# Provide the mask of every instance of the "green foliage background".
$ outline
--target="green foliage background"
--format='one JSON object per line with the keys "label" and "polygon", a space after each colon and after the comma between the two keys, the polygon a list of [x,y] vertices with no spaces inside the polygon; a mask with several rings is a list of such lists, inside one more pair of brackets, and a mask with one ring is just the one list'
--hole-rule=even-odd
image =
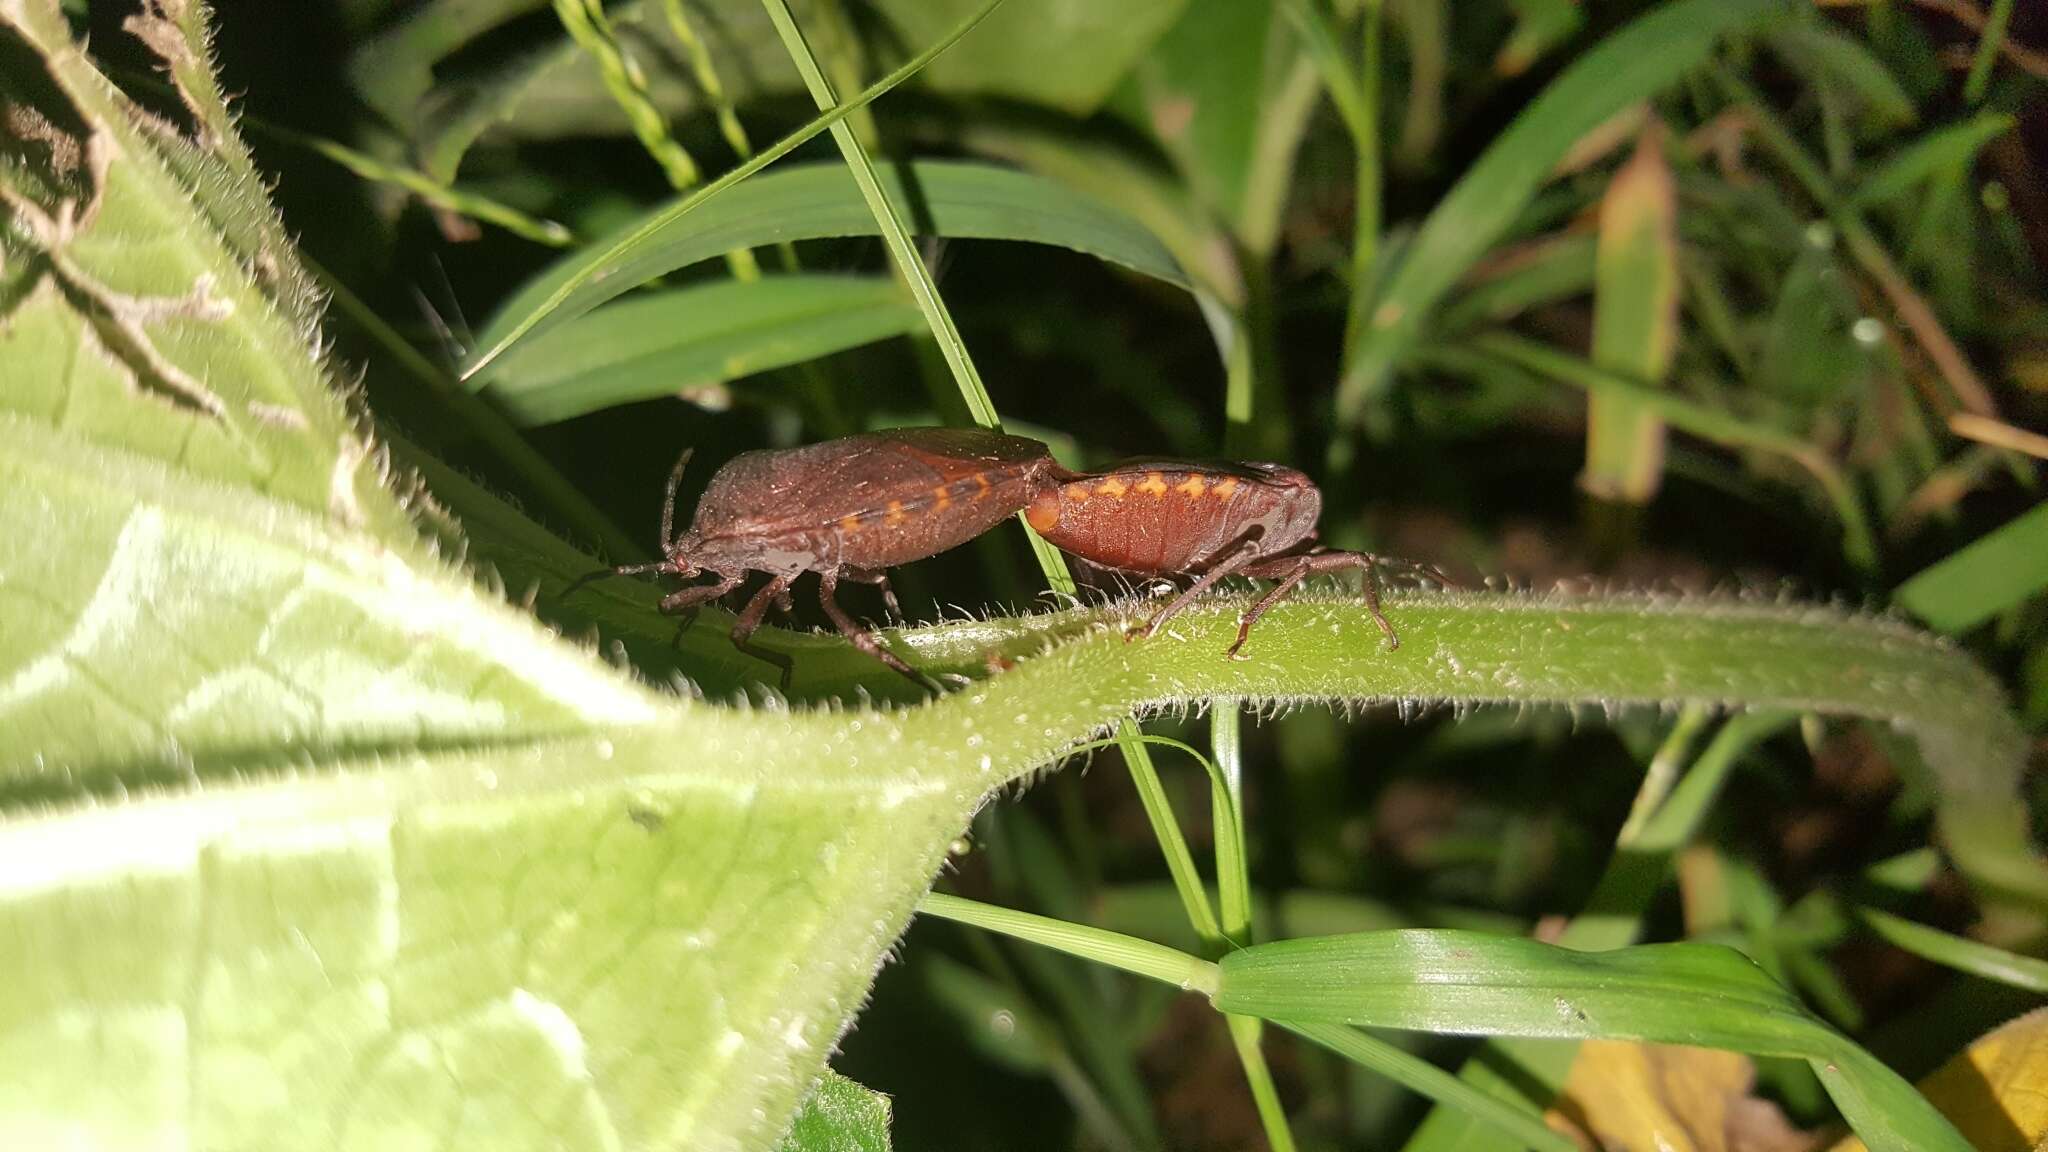
{"label": "green foliage background", "polygon": [[[864,1148],[897,1147],[1561,1146],[1537,1119],[1581,1038],[1611,1035],[1755,1053],[1768,1095],[1803,1125],[1846,1121],[1875,1148],[1969,1146],[1905,1081],[2042,988],[2044,873],[2031,751],[2048,716],[2047,563],[2038,493],[2044,199],[2030,176],[2042,78],[2006,3],[1977,37],[1907,8],[1691,1],[1644,5],[1188,0],[837,3],[558,0],[96,5],[0,0],[0,1144],[113,1147]],[[1306,591],[1262,621],[1244,662],[1221,661],[1243,594],[1207,601],[1142,645],[1122,640],[1142,596],[1033,602],[1075,588],[1057,557],[1015,528],[904,574],[914,618],[885,641],[959,688],[933,700],[805,622],[763,636],[794,662],[787,698],[711,609],[681,633],[628,581],[560,594],[599,559],[640,560],[675,449],[695,444],[694,482],[732,453],[884,425],[1004,420],[1081,467],[1133,453],[1248,456],[1301,463],[1324,483],[1328,542],[1427,555],[1473,585],[1395,591],[1396,651],[1344,588]],[[1007,787],[1108,744],[1130,775],[1062,773],[1016,803]],[[1210,771],[1161,779],[1132,717]],[[1972,650],[1866,608],[1896,590],[1899,605]],[[1941,964],[1885,977],[1870,949]]]}

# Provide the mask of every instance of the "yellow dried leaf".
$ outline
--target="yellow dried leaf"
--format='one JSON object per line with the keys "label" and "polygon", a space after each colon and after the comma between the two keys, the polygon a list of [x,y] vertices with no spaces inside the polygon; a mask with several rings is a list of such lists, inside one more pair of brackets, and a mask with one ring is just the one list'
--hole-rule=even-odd
{"label": "yellow dried leaf", "polygon": [[1655,1149],[1664,1152],[1791,1152],[1813,1146],[1811,1137],[1791,1127],[1774,1105],[1750,1096],[1754,1071],[1748,1058],[1738,1053],[1690,1047],[1597,1040],[1582,1044],[1561,1097],[1546,1115],[1548,1124],[1600,1149]]}
{"label": "yellow dried leaf", "polygon": [[[1975,1147],[1985,1152],[2032,1152],[2048,1146],[2048,1007],[2024,1014],[1990,1032],[1918,1083],[1919,1089]],[[1866,1152],[1862,1140],[1850,1136],[1833,1146],[1828,1152]]]}

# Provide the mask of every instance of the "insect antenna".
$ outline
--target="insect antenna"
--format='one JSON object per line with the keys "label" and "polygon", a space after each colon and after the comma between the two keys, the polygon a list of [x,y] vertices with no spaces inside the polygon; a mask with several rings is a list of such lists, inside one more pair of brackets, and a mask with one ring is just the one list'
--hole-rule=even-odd
{"label": "insect antenna", "polygon": [[662,510],[660,530],[660,545],[664,553],[670,552],[674,538],[673,527],[675,502],[679,484],[687,465],[693,454],[694,447],[684,449],[673,469],[666,488]]}
{"label": "insect antenna", "polygon": [[670,570],[673,566],[668,560],[640,564],[601,568],[578,577],[567,585],[555,598],[562,601],[587,584],[606,577],[633,575]]}

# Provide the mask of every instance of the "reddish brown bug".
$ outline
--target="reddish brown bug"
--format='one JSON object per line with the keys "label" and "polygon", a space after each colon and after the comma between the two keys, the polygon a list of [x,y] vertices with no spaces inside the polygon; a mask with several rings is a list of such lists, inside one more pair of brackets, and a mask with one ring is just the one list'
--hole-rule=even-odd
{"label": "reddish brown bug", "polygon": [[1277,584],[1240,617],[1237,635],[1225,654],[1236,659],[1254,624],[1276,602],[1311,574],[1351,569],[1363,570],[1365,600],[1374,620],[1396,648],[1400,639],[1380,608],[1378,582],[1382,567],[1400,566],[1448,583],[1434,568],[1386,560],[1367,553],[1329,550],[1313,545],[1322,502],[1318,487],[1301,471],[1269,463],[1202,464],[1183,462],[1139,462],[1088,475],[1049,469],[1025,511],[1028,523],[1056,547],[1103,567],[1143,576],[1196,575],[1197,579],[1129,636],[1148,636],[1217,582],[1234,575],[1276,580]]}
{"label": "reddish brown bug", "polygon": [[688,579],[707,572],[715,582],[681,588],[659,602],[663,614],[680,614],[730,594],[754,571],[770,577],[747,601],[732,631],[733,644],[743,652],[780,666],[785,690],[792,670],[788,658],[748,644],[772,603],[788,604],[788,587],[805,571],[820,574],[820,605],[839,632],[861,650],[913,680],[926,681],[854,621],[835,600],[840,579],[880,585],[892,616],[898,611],[884,569],[941,553],[980,535],[1022,509],[1038,486],[1040,473],[1054,465],[1044,445],[1034,440],[975,429],[905,428],[856,435],[798,448],[751,451],[735,457],[712,475],[687,531],[672,536],[676,490],[691,453],[686,450],[669,479],[661,522],[663,560],[602,570],[571,585],[608,575],[663,574]]}

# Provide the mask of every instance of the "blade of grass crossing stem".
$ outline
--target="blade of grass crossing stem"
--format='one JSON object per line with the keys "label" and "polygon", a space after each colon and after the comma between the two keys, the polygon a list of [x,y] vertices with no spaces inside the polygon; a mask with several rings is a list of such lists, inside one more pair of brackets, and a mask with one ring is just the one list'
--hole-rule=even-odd
{"label": "blade of grass crossing stem", "polygon": [[1649,98],[1710,57],[1720,38],[1749,28],[1783,11],[1777,0],[1683,0],[1655,8],[1612,34],[1569,66],[1501,133],[1430,214],[1377,298],[1355,355],[1345,367],[1336,398],[1337,418],[1346,425],[1359,423],[1422,334],[1438,303],[1514,222],[1556,164],[1581,137],[1627,107]]}
{"label": "blade of grass crossing stem", "polygon": [[[1791,712],[1743,714],[1725,724],[1667,796],[1665,784],[1709,714],[1702,705],[1688,706],[1657,753],[1611,857],[1585,906],[1559,936],[1558,945],[1587,952],[1623,947],[1639,938],[1643,919],[1669,873],[1675,853],[1690,840],[1711,809],[1711,802],[1743,752],[1793,720]],[[1576,1042],[1501,1036],[1467,1059],[1457,1075],[1475,1093],[1540,1109],[1548,1106],[1565,1085],[1578,1049]],[[1490,1137],[1470,1111],[1439,1106],[1418,1127],[1403,1152],[1441,1152],[1486,1146]]]}
{"label": "blade of grass crossing stem", "polygon": [[[885,244],[918,305],[977,425],[1000,430],[1000,417],[951,316],[906,227],[883,190],[872,162],[849,124],[834,122],[829,128],[866,202],[875,218]],[[837,97],[783,0],[762,1],[816,104],[822,109],[834,108]],[[1072,595],[1076,587],[1061,554],[1043,541],[1018,517],[1054,592]]]}
{"label": "blade of grass crossing stem", "polygon": [[1192,926],[1205,946],[1221,950],[1225,938],[1191,853],[1181,833],[1166,791],[1146,745],[1157,738],[1142,736],[1134,722],[1127,718],[1121,722],[1114,742],[1119,746],[1134,788],[1166,862],[1170,876]]}
{"label": "blade of grass crossing stem", "polygon": [[1211,744],[1216,770],[1212,777],[1212,821],[1221,928],[1225,937],[1237,945],[1250,944],[1253,915],[1245,843],[1241,733],[1241,704],[1235,697],[1219,697],[1211,701]]}
{"label": "blade of grass crossing stem", "polygon": [[1296,1146],[1270,1070],[1264,1057],[1262,1048],[1263,1022],[1253,1017],[1230,1015],[1225,1018],[1228,1030],[1246,1076],[1271,1152],[1294,1152]]}
{"label": "blade of grass crossing stem", "polygon": [[[877,222],[886,247],[917,302],[976,422],[985,428],[999,428],[1000,419],[949,312],[945,306],[907,228],[883,190],[871,159],[847,124],[834,123],[830,129],[863,198]],[[838,99],[783,0],[762,0],[765,7],[818,108],[832,108]]]}
{"label": "blade of grass crossing stem", "polygon": [[849,100],[839,104],[673,206],[644,220],[637,228],[615,241],[600,258],[587,265],[576,275],[567,278],[478,354],[461,376],[466,379],[474,375],[563,304],[620,253],[628,251],[659,230],[781,158],[910,78],[991,14],[1003,0],[989,0],[945,36]]}
{"label": "blade of grass crossing stem", "polygon": [[1810,1013],[1751,959],[1728,947],[1695,943],[1645,945],[1591,954],[1522,939],[1448,930],[1401,930],[1259,944],[1223,957],[1214,1002],[1224,1010],[1272,1019],[1452,1033],[1585,1039],[1604,1038],[1680,1044],[1805,1059],[1816,1069],[1851,1125],[1874,1148],[1964,1152],[1970,1146],[1913,1086]]}
{"label": "blade of grass crossing stem", "polygon": [[2048,585],[2048,502],[2043,502],[1904,582],[1895,593],[1896,601],[1938,631],[1958,635],[2018,605]]}
{"label": "blade of grass crossing stem", "polygon": [[[1616,172],[1600,204],[1596,256],[1592,360],[1602,367],[1656,388],[1663,385],[1676,351],[1679,291],[1675,185],[1663,151],[1662,121],[1653,116],[1647,120],[1632,158]],[[1589,392],[1586,466],[1580,483],[1597,501],[1630,505],[1648,504],[1659,488],[1665,453],[1665,428],[1656,415],[1629,396],[1596,389]]]}
{"label": "blade of grass crossing stem", "polygon": [[[1241,704],[1235,697],[1218,697],[1211,701],[1211,744],[1216,770],[1212,775],[1211,813],[1222,933],[1232,945],[1249,944],[1252,938],[1253,914],[1244,836]],[[1243,1016],[1226,1016],[1226,1022],[1271,1148],[1292,1150],[1295,1145],[1262,1048],[1263,1022]]]}
{"label": "blade of grass crossing stem", "polygon": [[1644,779],[1616,838],[1617,848],[1631,845],[1640,834],[1642,829],[1663,807],[1697,738],[1712,720],[1712,713],[1705,705],[1695,702],[1685,706],[1646,767]]}

